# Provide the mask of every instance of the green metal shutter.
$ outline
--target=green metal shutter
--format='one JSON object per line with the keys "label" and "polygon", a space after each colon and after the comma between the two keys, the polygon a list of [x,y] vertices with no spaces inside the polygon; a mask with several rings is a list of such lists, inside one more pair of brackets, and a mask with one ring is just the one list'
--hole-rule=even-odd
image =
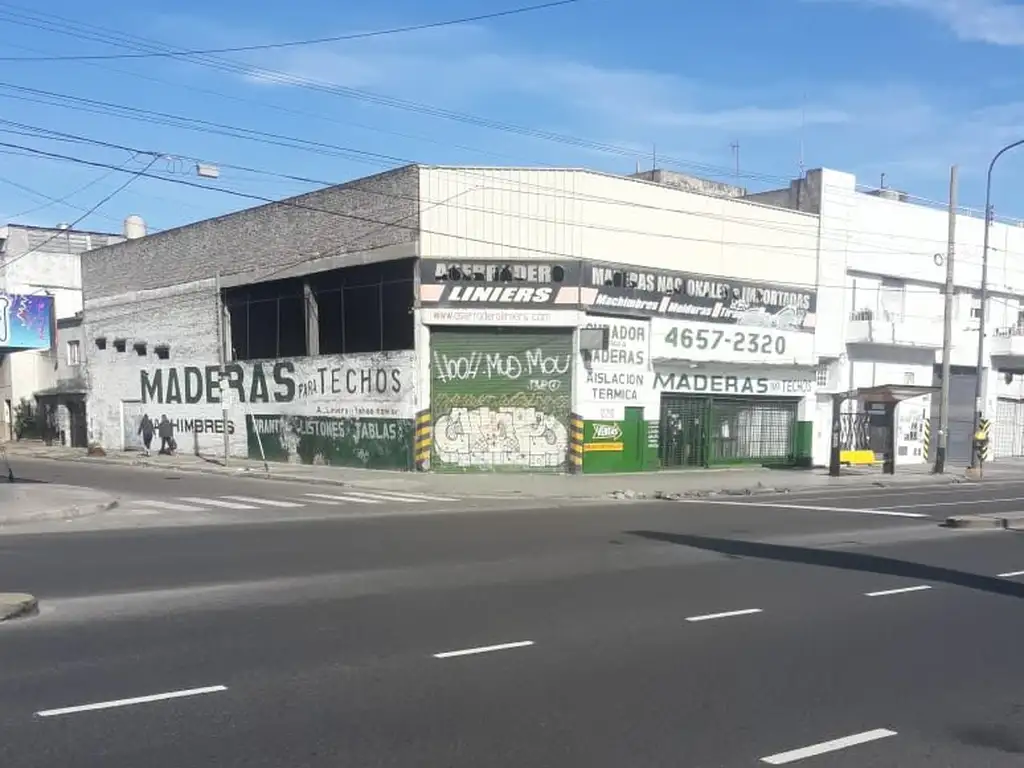
{"label": "green metal shutter", "polygon": [[431,406],[433,429],[431,468],[435,471],[566,471],[568,465],[569,429],[572,396],[573,338],[571,330],[527,330],[496,328],[436,329],[431,331]]}

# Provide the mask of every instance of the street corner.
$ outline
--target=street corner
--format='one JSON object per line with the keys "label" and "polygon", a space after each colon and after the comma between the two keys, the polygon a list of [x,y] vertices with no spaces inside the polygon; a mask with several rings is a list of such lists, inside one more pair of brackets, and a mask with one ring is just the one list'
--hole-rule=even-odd
{"label": "street corner", "polygon": [[25,593],[0,593],[0,622],[33,616],[38,613],[38,601],[35,596]]}

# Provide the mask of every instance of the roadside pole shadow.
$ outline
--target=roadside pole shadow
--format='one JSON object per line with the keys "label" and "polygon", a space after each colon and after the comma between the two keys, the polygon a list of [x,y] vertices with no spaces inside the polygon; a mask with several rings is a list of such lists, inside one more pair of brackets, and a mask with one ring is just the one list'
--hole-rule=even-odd
{"label": "roadside pole shadow", "polygon": [[744,557],[804,564],[813,566],[874,573],[930,582],[940,582],[985,592],[1024,599],[1024,584],[995,577],[868,554],[782,545],[666,532],[635,530],[624,533],[651,540],[715,552],[734,557]]}

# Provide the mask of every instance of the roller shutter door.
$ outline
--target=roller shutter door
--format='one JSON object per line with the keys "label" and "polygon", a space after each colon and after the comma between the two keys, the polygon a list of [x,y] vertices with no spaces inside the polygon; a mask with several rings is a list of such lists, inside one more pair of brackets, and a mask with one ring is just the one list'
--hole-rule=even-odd
{"label": "roller shutter door", "polygon": [[461,328],[431,330],[431,408],[433,427],[431,467],[434,471],[564,471],[568,468],[569,430],[572,397],[573,337],[571,329],[546,329]]}

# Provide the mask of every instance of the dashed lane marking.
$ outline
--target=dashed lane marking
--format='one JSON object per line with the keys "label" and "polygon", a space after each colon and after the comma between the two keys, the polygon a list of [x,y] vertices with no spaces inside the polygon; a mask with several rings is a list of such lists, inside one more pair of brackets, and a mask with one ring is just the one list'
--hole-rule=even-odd
{"label": "dashed lane marking", "polygon": [[411,497],[402,498],[390,497],[375,493],[370,493],[355,491],[346,491],[346,495],[357,497],[361,499],[370,499],[375,503],[379,503],[385,501],[395,501],[405,503],[425,503],[428,499]]}
{"label": "dashed lane marking", "polygon": [[692,622],[700,622],[728,618],[761,613],[763,609],[744,609],[740,610],[702,615],[687,617],[685,621]]}
{"label": "dashed lane marking", "polygon": [[761,762],[773,765],[781,765],[795,762],[828,753],[850,748],[897,735],[897,732],[888,729],[880,728],[840,738],[761,758]]}
{"label": "dashed lane marking", "polygon": [[379,504],[383,502],[379,500],[359,498],[349,495],[310,493],[303,495],[318,499],[324,499],[329,501],[348,502],[371,504]]}
{"label": "dashed lane marking", "polygon": [[901,594],[929,590],[933,588],[929,584],[909,587],[892,589],[866,593],[864,594],[869,597],[877,597]]}
{"label": "dashed lane marking", "polygon": [[139,697],[99,702],[95,703],[41,711],[36,713],[39,717],[45,718],[77,713],[123,707],[194,696],[226,691],[226,686],[218,685],[199,688],[174,691]]}
{"label": "dashed lane marking", "polygon": [[731,505],[736,506],[787,509],[805,511],[820,511],[835,512],[920,519],[930,517],[926,514],[892,511],[895,508],[875,509],[869,509],[823,506],[798,505],[779,503],[732,501],[720,500],[709,501],[698,499],[687,499],[686,502],[716,505]]}
{"label": "dashed lane marking", "polygon": [[443,659],[480,654],[498,651],[527,647],[534,645],[534,641],[520,641],[451,651],[434,654],[434,658]]}
{"label": "dashed lane marking", "polygon": [[247,510],[256,509],[258,506],[238,502],[228,501],[222,499],[197,497],[178,497],[183,501],[198,504],[240,510]]}
{"label": "dashed lane marking", "polygon": [[371,495],[390,500],[392,499],[402,501],[435,501],[454,502],[459,500],[453,497],[447,497],[422,494],[411,494],[402,492],[388,491],[375,491]]}
{"label": "dashed lane marking", "polygon": [[180,504],[157,500],[142,500],[137,503],[141,506],[147,506],[154,507],[161,510],[165,510],[181,512],[199,512],[206,511],[205,508],[192,505]]}
{"label": "dashed lane marking", "polygon": [[299,508],[305,506],[304,504],[273,499],[260,499],[249,497],[232,495],[222,497],[222,498],[251,504],[262,505],[285,508]]}
{"label": "dashed lane marking", "polygon": [[1020,576],[1024,576],[1024,570],[1019,571],[1014,571],[998,574],[998,578],[1011,578]]}

